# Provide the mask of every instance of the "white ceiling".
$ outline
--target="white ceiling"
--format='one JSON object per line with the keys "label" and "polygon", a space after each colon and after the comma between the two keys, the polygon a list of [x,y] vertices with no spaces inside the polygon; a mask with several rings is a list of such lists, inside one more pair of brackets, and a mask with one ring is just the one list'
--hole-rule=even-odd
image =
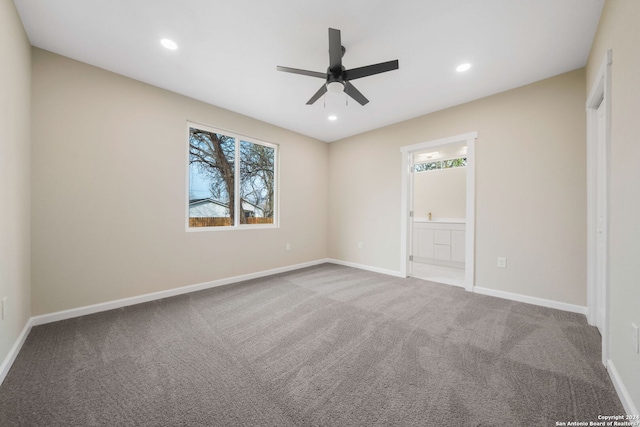
{"label": "white ceiling", "polygon": [[[303,1],[299,0],[56,0],[14,0],[32,45],[328,142],[384,126],[530,83],[585,66],[604,0],[354,0]],[[329,93],[310,107],[304,104],[321,87],[322,79],[275,71],[277,65],[325,72],[328,65],[328,27],[340,29],[346,52],[342,62],[347,69],[398,59],[400,69],[352,82],[371,101],[364,107],[342,94]],[[160,45],[160,38],[170,38],[180,46],[171,52]],[[454,68],[462,62],[472,62],[472,68],[466,73],[457,73]],[[336,114],[339,119],[330,123],[326,117]],[[217,125],[213,116],[210,125]]]}

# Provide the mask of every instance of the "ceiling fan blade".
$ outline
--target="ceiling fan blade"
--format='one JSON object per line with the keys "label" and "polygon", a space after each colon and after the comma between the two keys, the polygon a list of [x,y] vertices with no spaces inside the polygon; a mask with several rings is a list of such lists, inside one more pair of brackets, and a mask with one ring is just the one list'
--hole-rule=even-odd
{"label": "ceiling fan blade", "polygon": [[336,73],[340,73],[342,70],[342,58],[343,52],[341,42],[341,35],[340,30],[329,28],[329,53],[330,63],[329,68],[331,72]]}
{"label": "ceiling fan blade", "polygon": [[304,75],[314,77],[325,79],[327,78],[327,74],[318,72],[311,71],[292,68],[287,67],[277,66],[277,70],[280,71],[296,74]]}
{"label": "ceiling fan blade", "polygon": [[351,97],[363,106],[369,102],[367,98],[352,85],[349,81],[344,82],[345,86],[344,91],[347,95]]}
{"label": "ceiling fan blade", "polygon": [[395,70],[399,68],[399,64],[398,60],[381,63],[347,70],[344,71],[343,76],[345,80],[353,80],[389,71]]}
{"label": "ceiling fan blade", "polygon": [[312,105],[314,103],[322,96],[327,92],[327,87],[325,83],[309,100],[306,104],[308,105]]}

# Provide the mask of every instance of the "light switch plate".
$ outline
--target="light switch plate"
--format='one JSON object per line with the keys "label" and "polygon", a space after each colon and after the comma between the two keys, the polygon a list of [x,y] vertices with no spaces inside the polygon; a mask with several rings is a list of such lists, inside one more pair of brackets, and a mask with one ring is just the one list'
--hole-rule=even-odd
{"label": "light switch plate", "polygon": [[634,323],[631,324],[632,328],[632,343],[634,350],[636,353],[640,354],[640,332],[638,326]]}
{"label": "light switch plate", "polygon": [[3,321],[8,315],[8,305],[7,300],[8,302],[8,297],[5,296],[2,300],[1,309],[1,317]]}

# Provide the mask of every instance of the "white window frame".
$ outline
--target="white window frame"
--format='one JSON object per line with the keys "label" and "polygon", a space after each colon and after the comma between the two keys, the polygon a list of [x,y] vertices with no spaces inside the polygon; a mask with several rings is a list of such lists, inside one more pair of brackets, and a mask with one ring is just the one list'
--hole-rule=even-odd
{"label": "white window frame", "polygon": [[[190,232],[223,231],[257,229],[266,229],[279,228],[280,205],[279,200],[279,145],[252,137],[215,127],[195,122],[188,121],[186,128],[186,165],[185,200],[185,231]],[[189,166],[190,152],[190,128],[197,128],[209,132],[221,134],[235,139],[234,172],[234,193],[238,196],[234,200],[235,207],[234,212],[233,225],[225,226],[190,227],[189,218],[190,164]],[[241,202],[240,191],[240,141],[243,141],[265,146],[274,149],[274,215],[272,224],[240,224],[240,209],[237,208]]]}

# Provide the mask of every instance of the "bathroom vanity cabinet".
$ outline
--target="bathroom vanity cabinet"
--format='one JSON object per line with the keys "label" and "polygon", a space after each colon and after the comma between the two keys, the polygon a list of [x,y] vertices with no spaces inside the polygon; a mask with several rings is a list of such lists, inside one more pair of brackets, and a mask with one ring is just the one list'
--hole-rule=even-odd
{"label": "bathroom vanity cabinet", "polygon": [[443,220],[429,221],[418,220],[413,222],[413,236],[412,249],[413,261],[451,267],[464,268],[465,258],[465,232],[466,224],[461,220],[451,220],[447,221]]}

